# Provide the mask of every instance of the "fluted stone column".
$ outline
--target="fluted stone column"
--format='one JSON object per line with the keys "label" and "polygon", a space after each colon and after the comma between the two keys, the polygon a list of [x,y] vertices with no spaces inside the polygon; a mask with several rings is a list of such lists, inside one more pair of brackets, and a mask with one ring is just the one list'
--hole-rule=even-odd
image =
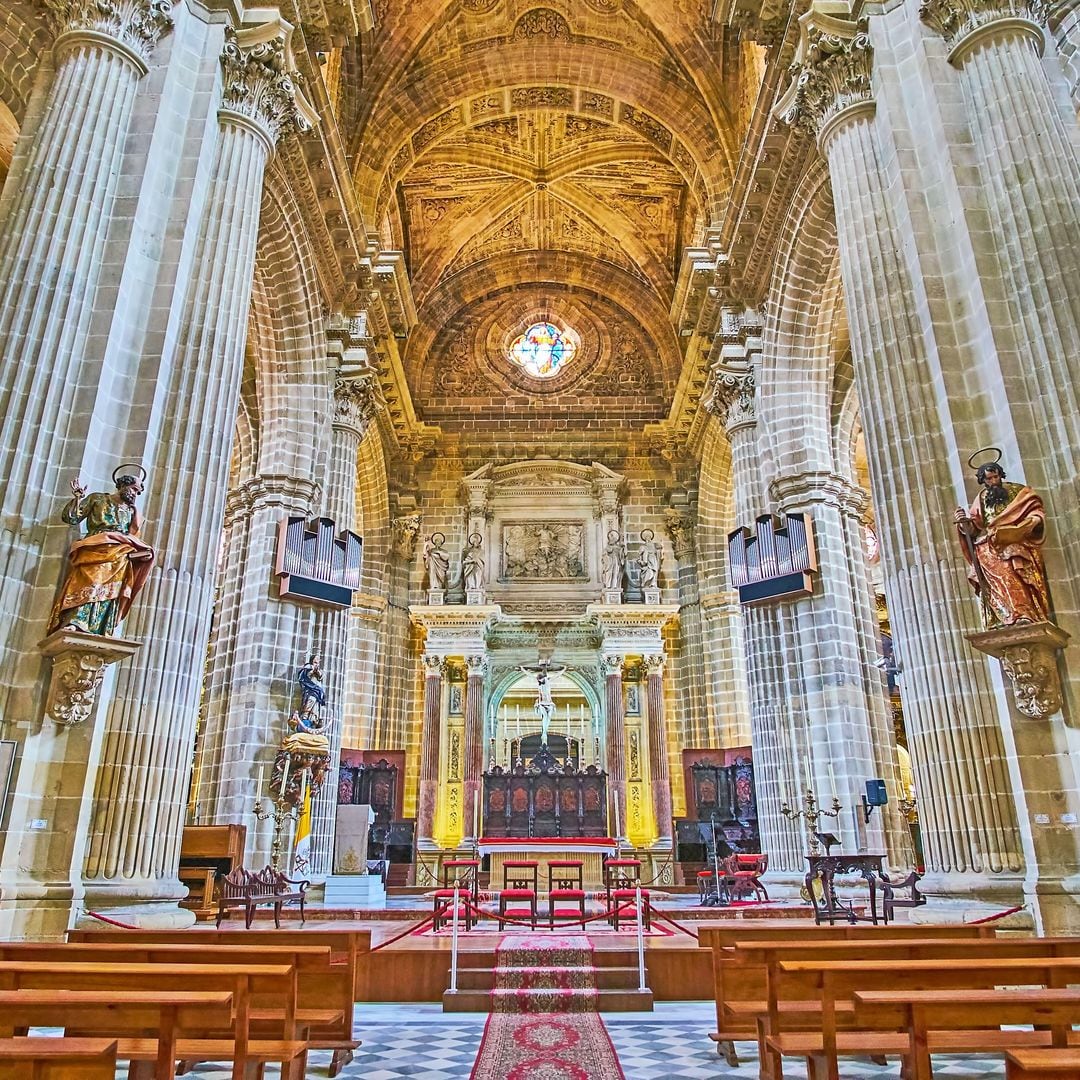
{"label": "fluted stone column", "polygon": [[654,814],[660,845],[673,843],[672,798],[668,757],[668,745],[664,703],[664,673],[665,658],[659,654],[644,657],[646,673],[646,697],[649,731],[650,767]]}
{"label": "fluted stone column", "polygon": [[[315,643],[322,653],[327,680],[328,728],[331,747],[328,780],[313,801],[312,820],[311,877],[320,878],[333,872],[333,850],[336,825],[337,791],[336,777],[340,759],[349,688],[345,677],[350,648],[350,634],[356,626],[349,608],[319,609],[315,619]],[[357,464],[360,445],[375,418],[379,405],[376,375],[369,369],[354,372],[347,355],[348,349],[334,387],[334,407],[329,464],[325,482],[324,515],[334,521],[337,530],[357,530],[356,496]]]}
{"label": "fluted stone column", "polygon": [[223,525],[224,503],[246,337],[262,185],[266,163],[286,128],[310,128],[312,118],[289,75],[288,31],[283,24],[271,23],[234,33],[229,30],[222,56],[223,95],[209,190],[192,261],[197,272],[184,299],[168,392],[162,399],[161,437],[154,456],[148,518],[154,521],[158,565],[128,623],[127,633],[145,643],[138,660],[120,673],[107,721],[86,866],[87,894],[100,911],[139,901],[124,917],[178,924],[191,919],[174,905],[185,893],[176,876],[193,736],[214,592],[214,571]]}
{"label": "fluted stone column", "polygon": [[[1075,115],[1063,115],[1042,59],[1045,44],[1044,21],[1048,5],[1041,0],[926,0],[920,11],[925,22],[944,36],[950,62],[958,69],[990,224],[986,238],[993,244],[1007,288],[1007,332],[1017,338],[1018,354],[1014,376],[1026,386],[1025,404],[1031,404],[1017,425],[1022,458],[1029,469],[1041,458],[1044,463],[1051,515],[1066,513],[1080,501],[1075,449],[1080,443],[1080,387],[1077,380],[1077,359],[1080,355],[1080,156]],[[1080,577],[1080,537],[1075,529],[1058,529],[1055,539],[1063,547],[1071,578]]]}
{"label": "fluted stone column", "polygon": [[423,660],[425,673],[424,692],[424,706],[421,749],[417,825],[417,844],[429,848],[434,848],[433,831],[438,791],[440,745],[442,721],[442,698],[445,658],[439,655],[425,654]]}
{"label": "fluted stone column", "polygon": [[[974,630],[974,611],[954,548],[952,510],[957,500],[948,479],[949,446],[943,431],[925,339],[916,314],[911,270],[904,257],[904,236],[891,203],[874,121],[869,40],[849,23],[809,15],[797,58],[800,68],[779,108],[785,118],[815,133],[830,168],[839,238],[839,252],[860,405],[870,462],[880,464],[871,475],[880,525],[885,589],[903,676],[905,716],[910,737],[928,872],[923,884],[929,893],[973,895],[1008,900],[1019,897],[1022,857],[994,696],[985,663],[973,654],[963,635]],[[896,459],[896,447],[918,448],[918,463],[899,492],[894,472],[883,465]]]}
{"label": "fluted stone column", "polygon": [[[610,801],[612,808],[612,817],[608,823],[608,830],[611,836],[618,840],[625,841],[627,832],[626,779],[625,703],[623,689],[623,670],[625,656],[605,653],[602,658],[602,667],[605,677],[606,757]],[[618,829],[614,826],[617,807]]]}
{"label": "fluted stone column", "polygon": [[465,711],[464,757],[464,823],[463,842],[469,845],[475,838],[475,814],[474,807],[481,794],[481,780],[484,764],[484,726],[485,680],[487,668],[487,659],[485,655],[470,655],[466,657],[467,677]]}
{"label": "fluted stone column", "polygon": [[49,666],[33,648],[44,633],[71,532],[56,519],[69,478],[76,474],[102,487],[117,462],[106,459],[105,440],[86,441],[86,421],[99,394],[100,366],[87,360],[87,343],[103,265],[101,255],[115,207],[122,160],[138,86],[157,42],[171,25],[167,2],[135,0],[124,4],[59,3],[43,5],[57,35],[53,55],[55,67],[37,126],[22,132],[15,151],[19,185],[0,224],[0,607],[6,628],[0,639],[0,708],[4,737],[20,742],[0,866],[0,931],[4,937],[57,937],[68,927],[72,906],[80,900],[86,828],[86,795],[100,751],[100,734],[93,720],[63,728],[41,715]]}

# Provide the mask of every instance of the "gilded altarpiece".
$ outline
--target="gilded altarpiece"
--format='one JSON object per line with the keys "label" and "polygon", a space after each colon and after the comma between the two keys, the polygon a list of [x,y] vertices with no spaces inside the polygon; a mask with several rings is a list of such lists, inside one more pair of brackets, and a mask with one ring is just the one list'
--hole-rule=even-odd
{"label": "gilded altarpiece", "polygon": [[464,762],[466,673],[463,665],[448,663],[446,670],[446,679],[443,697],[443,729],[445,736],[440,745],[439,789],[433,839],[442,847],[452,848],[460,844],[465,830],[465,813],[469,811],[464,805]]}
{"label": "gilded altarpiece", "polygon": [[642,668],[636,665],[626,668],[623,685],[625,705],[627,837],[633,846],[644,846],[655,840],[656,830],[651,804],[650,772],[648,758],[648,740],[645,692]]}

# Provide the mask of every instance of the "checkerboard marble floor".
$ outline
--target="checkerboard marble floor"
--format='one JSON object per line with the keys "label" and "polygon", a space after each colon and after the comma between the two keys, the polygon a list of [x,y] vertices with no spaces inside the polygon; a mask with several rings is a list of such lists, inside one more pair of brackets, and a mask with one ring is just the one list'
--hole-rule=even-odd
{"label": "checkerboard marble floor", "polygon": [[[364,1041],[353,1062],[339,1075],[345,1080],[392,1080],[407,1077],[417,1080],[468,1080],[481,1040],[486,1016],[477,1014],[444,1014],[436,1003],[413,1004],[364,1004],[357,1007],[357,1037]],[[739,1044],[740,1067],[728,1067],[706,1035],[715,1026],[712,1003],[660,1003],[653,1013],[607,1014],[604,1018],[627,1080],[754,1080],[758,1074],[755,1047],[752,1043]],[[991,1059],[935,1058],[935,1077],[971,1080],[1002,1080],[1004,1065]],[[900,1076],[897,1061],[885,1066],[848,1061],[841,1064],[842,1080],[894,1080]],[[203,1065],[186,1074],[198,1080],[229,1080],[230,1072],[225,1066]],[[330,1053],[313,1052],[309,1058],[308,1077],[327,1077]],[[806,1080],[804,1065],[791,1061],[783,1069],[787,1080]],[[267,1080],[280,1080],[277,1068],[266,1069]]]}

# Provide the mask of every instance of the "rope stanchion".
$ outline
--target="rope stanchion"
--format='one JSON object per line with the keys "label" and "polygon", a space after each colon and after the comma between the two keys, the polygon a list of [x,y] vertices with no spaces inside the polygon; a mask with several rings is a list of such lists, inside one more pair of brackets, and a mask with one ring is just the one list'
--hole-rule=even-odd
{"label": "rope stanchion", "polygon": [[983,924],[1000,920],[1024,910],[1026,905],[1021,904],[987,916],[977,919],[971,921],[968,925],[976,925]]}
{"label": "rope stanchion", "polygon": [[[480,918],[490,918],[502,923],[506,923],[534,928],[532,921],[515,919],[498,913],[479,908],[465,900],[464,905]],[[614,912],[609,910],[586,918],[584,924],[602,919],[609,919]],[[629,903],[622,906],[617,910],[620,916],[635,909],[633,903]],[[583,925],[582,920],[575,919],[567,925]]]}
{"label": "rope stanchion", "polygon": [[135,925],[122,922],[112,918],[104,916],[98,913],[91,911],[86,911],[86,915],[104,923],[124,929],[133,930],[138,930],[142,928]]}
{"label": "rope stanchion", "polygon": [[415,924],[411,925],[399,934],[388,940],[383,942],[369,950],[369,953],[373,953],[382,949],[400,940],[405,937],[418,932],[444,914],[449,909],[451,905],[447,904],[427,918]]}
{"label": "rope stanchion", "polygon": [[651,902],[646,902],[652,917],[659,918],[662,922],[666,922],[696,940],[700,940],[699,935],[658,910]]}

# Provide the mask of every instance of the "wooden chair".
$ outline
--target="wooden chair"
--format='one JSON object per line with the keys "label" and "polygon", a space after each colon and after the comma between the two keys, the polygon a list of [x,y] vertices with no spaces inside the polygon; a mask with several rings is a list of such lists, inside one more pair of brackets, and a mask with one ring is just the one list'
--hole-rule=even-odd
{"label": "wooden chair", "polygon": [[275,898],[278,902],[278,912],[282,905],[289,903],[298,903],[302,926],[306,922],[305,913],[306,891],[311,883],[305,879],[292,879],[280,872],[274,872],[268,867],[273,878],[274,894]]}
{"label": "wooden chair", "polygon": [[[576,922],[580,920],[583,930],[586,924],[586,895],[583,884],[583,864],[581,860],[552,860],[548,864],[549,929],[554,929],[555,918],[569,918]],[[576,909],[572,907],[558,908],[559,903],[578,905]]]}
{"label": "wooden chair", "polygon": [[[927,899],[918,891],[917,885],[922,875],[913,870],[904,880],[895,882],[891,880],[884,874],[879,874],[878,878],[881,883],[882,891],[883,919],[886,924],[893,921],[895,908],[912,908],[924,905]],[[897,897],[896,890],[908,890],[908,895]]]}
{"label": "wooden chair", "polygon": [[738,900],[752,891],[757,898],[769,901],[768,893],[759,878],[768,870],[768,855],[763,853],[756,854],[733,854],[728,860],[729,890],[731,901]]}
{"label": "wooden chair", "polygon": [[[499,913],[501,917],[516,918],[529,918],[532,930],[536,929],[537,916],[538,862],[534,860],[510,860],[503,863],[503,887],[499,894]],[[523,904],[528,906],[520,907],[511,907],[512,904]]]}
{"label": "wooden chair", "polygon": [[[479,900],[479,860],[463,859],[453,859],[442,862],[442,886],[435,891],[433,899],[433,930],[439,930],[443,924],[448,924],[453,920],[454,890],[454,880],[458,882],[459,903],[458,919],[464,922],[465,930],[469,931],[479,918],[466,901],[478,910]],[[442,908],[448,909],[440,914]]]}
{"label": "wooden chair", "polygon": [[[635,859],[608,859],[604,865],[604,872],[607,897],[607,909],[608,921],[612,924],[615,931],[619,930],[620,920],[626,920],[627,916],[620,914],[620,909],[628,905],[633,905],[637,902],[641,865],[640,861]],[[640,915],[644,930],[650,929],[650,917],[648,904],[649,896],[648,890],[640,889],[642,908],[641,913],[635,912],[634,919]]]}
{"label": "wooden chair", "polygon": [[228,911],[239,910],[244,911],[245,928],[250,928],[256,906],[251,895],[251,874],[243,868],[235,868],[221,880],[219,892],[216,924],[219,928]]}

